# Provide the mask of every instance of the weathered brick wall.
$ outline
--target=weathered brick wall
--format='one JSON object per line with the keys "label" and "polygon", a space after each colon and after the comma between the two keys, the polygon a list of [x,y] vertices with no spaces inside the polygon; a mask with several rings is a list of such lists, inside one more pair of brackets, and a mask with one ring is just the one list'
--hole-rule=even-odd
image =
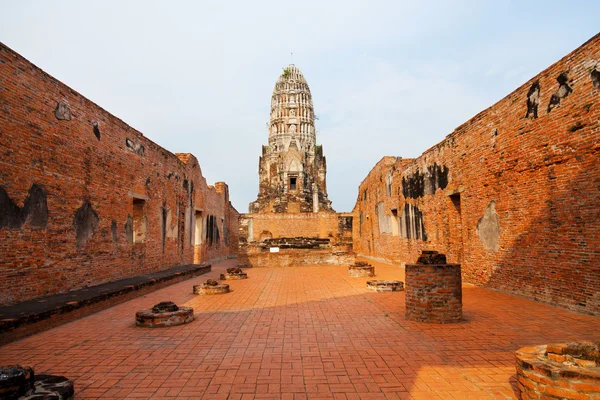
{"label": "weathered brick wall", "polygon": [[242,244],[238,259],[241,266],[248,267],[288,267],[309,266],[338,265],[347,266],[353,264],[355,261],[354,253],[350,252],[344,247],[333,247],[329,249],[281,249],[276,253],[272,253],[267,249],[262,249],[258,246],[250,245],[246,246]]}
{"label": "weathered brick wall", "polygon": [[[279,213],[265,214],[261,213],[241,214],[239,218],[239,238],[238,259],[241,265],[249,266],[274,267],[282,267],[296,265],[346,265],[355,258],[352,249],[352,233],[353,219],[352,214],[345,213],[321,212],[319,213],[305,213],[295,214]],[[297,237],[329,239],[330,248],[326,250],[308,249],[282,249],[277,253],[270,253],[263,242],[267,239],[290,238],[299,238]]]}
{"label": "weathered brick wall", "polygon": [[[173,154],[149,140],[140,133],[81,95],[45,73],[5,46],[0,44],[0,275],[0,304],[8,304],[190,263],[218,259],[235,254],[238,241],[238,214],[229,202],[227,186],[218,182],[215,188],[207,185],[196,158],[189,154]],[[195,216],[202,223],[200,243],[196,245]],[[213,222],[211,238],[206,236],[208,216]]]}
{"label": "weathered brick wall", "polygon": [[[329,238],[334,243],[340,235],[339,228],[339,220],[340,214],[329,212],[323,212],[319,213],[306,213],[292,214],[282,213],[260,214],[255,213],[251,214],[243,214],[242,219],[247,220],[240,225],[245,227],[251,219],[250,225],[252,228],[251,241],[260,241],[263,237],[280,238],[307,237],[316,238]],[[248,235],[248,231],[244,231]]]}
{"label": "weathered brick wall", "polygon": [[583,312],[600,315],[600,35],[585,44],[458,128],[443,141],[415,159],[382,158],[360,185],[354,213],[354,249],[358,254],[390,260],[398,264],[414,263],[424,248],[446,253],[449,262],[462,264],[463,279],[467,282],[508,292]]}

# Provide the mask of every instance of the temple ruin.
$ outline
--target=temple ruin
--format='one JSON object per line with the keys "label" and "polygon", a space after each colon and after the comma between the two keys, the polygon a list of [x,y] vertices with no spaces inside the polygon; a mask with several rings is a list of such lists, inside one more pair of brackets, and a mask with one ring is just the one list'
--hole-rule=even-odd
{"label": "temple ruin", "polygon": [[249,204],[249,213],[288,213],[332,211],[331,202],[327,199],[326,178],[327,168],[322,146],[317,145],[315,123],[315,117],[310,89],[302,73],[295,65],[292,64],[285,68],[276,82],[272,95],[269,128],[269,144],[262,147],[262,155],[259,159],[259,192],[257,200]]}
{"label": "temple ruin", "polygon": [[262,154],[259,158],[259,191],[257,200],[249,204],[249,213],[241,215],[238,257],[241,264],[247,266],[287,266],[299,264],[308,265],[330,264],[339,265],[353,261],[352,244],[352,214],[335,213],[327,196],[326,179],[326,162],[322,146],[317,145],[314,110],[310,89],[301,71],[293,64],[285,68],[277,80],[271,97],[269,131],[269,144],[262,147]]}
{"label": "temple ruin", "polygon": [[[170,152],[0,43],[0,366],[0,396],[70,398],[80,386],[86,398],[128,396],[166,397],[264,393],[275,399],[306,392],[317,396],[344,393],[423,398],[434,392],[452,398],[600,398],[600,347],[597,336],[600,302],[600,33],[455,130],[416,159],[385,155],[358,185],[356,204],[351,212],[335,212],[327,195],[325,155],[317,142],[313,102],[307,82],[296,65],[285,67],[271,95],[268,140],[259,157],[259,192],[248,213],[240,214],[229,202],[229,187],[222,181],[209,186],[194,155]],[[46,375],[46,369],[59,369],[69,378]],[[251,280],[241,267],[272,267],[250,270]]]}

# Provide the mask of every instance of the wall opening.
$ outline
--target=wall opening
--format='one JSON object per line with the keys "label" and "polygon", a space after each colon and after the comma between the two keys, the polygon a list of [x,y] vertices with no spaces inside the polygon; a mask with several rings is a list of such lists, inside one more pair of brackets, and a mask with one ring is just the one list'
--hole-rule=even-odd
{"label": "wall opening", "polygon": [[461,213],[461,200],[460,193],[456,193],[449,196],[455,209],[460,216]]}
{"label": "wall opening", "polygon": [[164,205],[161,209],[161,233],[162,251],[164,254],[165,250],[166,241],[167,233],[167,219],[168,211]]}
{"label": "wall opening", "polygon": [[145,241],[147,234],[147,218],[145,214],[145,209],[146,201],[142,199],[133,198],[133,239],[134,243],[142,243]]}
{"label": "wall opening", "polygon": [[461,211],[461,198],[460,193],[456,193],[449,196],[451,203],[449,207],[448,224],[449,222],[449,242],[450,256],[453,260],[453,262],[460,263],[462,262],[463,254],[462,220]]}
{"label": "wall opening", "polygon": [[400,237],[410,239],[415,239],[427,241],[427,237],[423,220],[423,213],[418,207],[412,204],[406,203],[405,204],[403,211],[399,218],[400,232]]}
{"label": "wall opening", "polygon": [[395,236],[399,236],[399,222],[398,213],[397,209],[391,209],[392,217],[392,234]]}
{"label": "wall opening", "polygon": [[211,246],[214,244],[219,245],[220,235],[216,217],[212,215],[208,215],[206,221],[206,238],[208,241],[208,245]]}
{"label": "wall opening", "polygon": [[194,239],[194,243],[195,245],[199,245],[203,243],[203,235],[202,237],[203,231],[202,211],[195,211],[195,215],[194,220],[195,224]]}
{"label": "wall opening", "polygon": [[289,179],[289,183],[290,191],[294,191],[297,190],[297,177],[290,177]]}
{"label": "wall opening", "polygon": [[392,195],[393,174],[391,170],[386,176],[385,182],[386,190],[386,194],[388,197]]}

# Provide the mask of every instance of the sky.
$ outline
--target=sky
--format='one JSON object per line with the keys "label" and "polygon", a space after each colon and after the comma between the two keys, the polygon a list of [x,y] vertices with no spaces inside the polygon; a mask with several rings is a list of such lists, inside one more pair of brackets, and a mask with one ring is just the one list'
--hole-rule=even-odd
{"label": "sky", "polygon": [[451,133],[455,128],[502,98],[599,32],[600,1],[402,1],[305,0],[301,1],[164,1],[142,0],[62,1],[0,0],[0,41],[170,151],[194,153],[209,184],[220,181],[228,182],[232,204],[243,213],[258,194],[258,161],[262,146],[267,144],[271,93],[278,76],[291,61],[301,69],[310,87],[316,116],[317,143],[322,144],[328,167],[327,190],[337,212],[351,211],[357,198],[358,186],[382,156],[416,157]]}

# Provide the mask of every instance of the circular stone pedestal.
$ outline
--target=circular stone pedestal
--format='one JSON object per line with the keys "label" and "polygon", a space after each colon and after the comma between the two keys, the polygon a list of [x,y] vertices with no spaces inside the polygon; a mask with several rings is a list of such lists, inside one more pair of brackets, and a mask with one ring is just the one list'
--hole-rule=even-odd
{"label": "circular stone pedestal", "polygon": [[27,366],[13,365],[0,367],[0,399],[6,399],[17,398],[24,395],[34,388],[34,373],[32,368]]}
{"label": "circular stone pedestal", "polygon": [[230,289],[228,284],[221,284],[216,281],[209,279],[206,283],[198,285],[193,285],[193,290],[194,294],[203,295],[210,295],[230,293]]}
{"label": "circular stone pedestal", "polygon": [[516,363],[518,399],[569,399],[592,400],[600,399],[600,343],[584,343],[553,344],[521,348],[516,353]]}
{"label": "circular stone pedestal", "polygon": [[236,280],[247,279],[248,277],[246,273],[243,273],[239,274],[221,274],[220,277],[221,280]]}
{"label": "circular stone pedestal", "polygon": [[194,320],[193,308],[189,307],[179,307],[171,302],[162,302],[155,305],[152,309],[140,311],[136,313],[136,326],[151,328],[175,326],[188,323]]}
{"label": "circular stone pedestal", "polygon": [[404,291],[404,284],[402,281],[392,280],[372,280],[367,282],[367,289],[373,291],[381,292],[398,291]]}
{"label": "circular stone pedestal", "polygon": [[34,390],[25,396],[19,398],[19,400],[70,400],[74,398],[74,383],[70,380],[63,376],[43,375],[36,375],[34,385]]}
{"label": "circular stone pedestal", "polygon": [[357,278],[362,277],[371,277],[375,276],[375,272],[374,267],[367,263],[363,262],[356,262],[355,264],[348,267],[348,273],[349,277]]}
{"label": "circular stone pedestal", "polygon": [[247,274],[243,272],[241,268],[237,267],[233,268],[227,268],[227,272],[225,274],[221,274],[220,277],[221,280],[235,280],[246,279],[248,278]]}
{"label": "circular stone pedestal", "polygon": [[74,396],[74,386],[73,382],[63,376],[41,375],[34,376],[33,368],[16,365],[11,366],[0,367],[0,399],[7,399],[32,400],[71,400]]}
{"label": "circular stone pedestal", "polygon": [[436,264],[432,265],[418,264],[406,264],[405,269],[406,298],[405,319],[421,322],[440,323],[455,323],[462,321],[462,292],[461,269],[460,264]]}

